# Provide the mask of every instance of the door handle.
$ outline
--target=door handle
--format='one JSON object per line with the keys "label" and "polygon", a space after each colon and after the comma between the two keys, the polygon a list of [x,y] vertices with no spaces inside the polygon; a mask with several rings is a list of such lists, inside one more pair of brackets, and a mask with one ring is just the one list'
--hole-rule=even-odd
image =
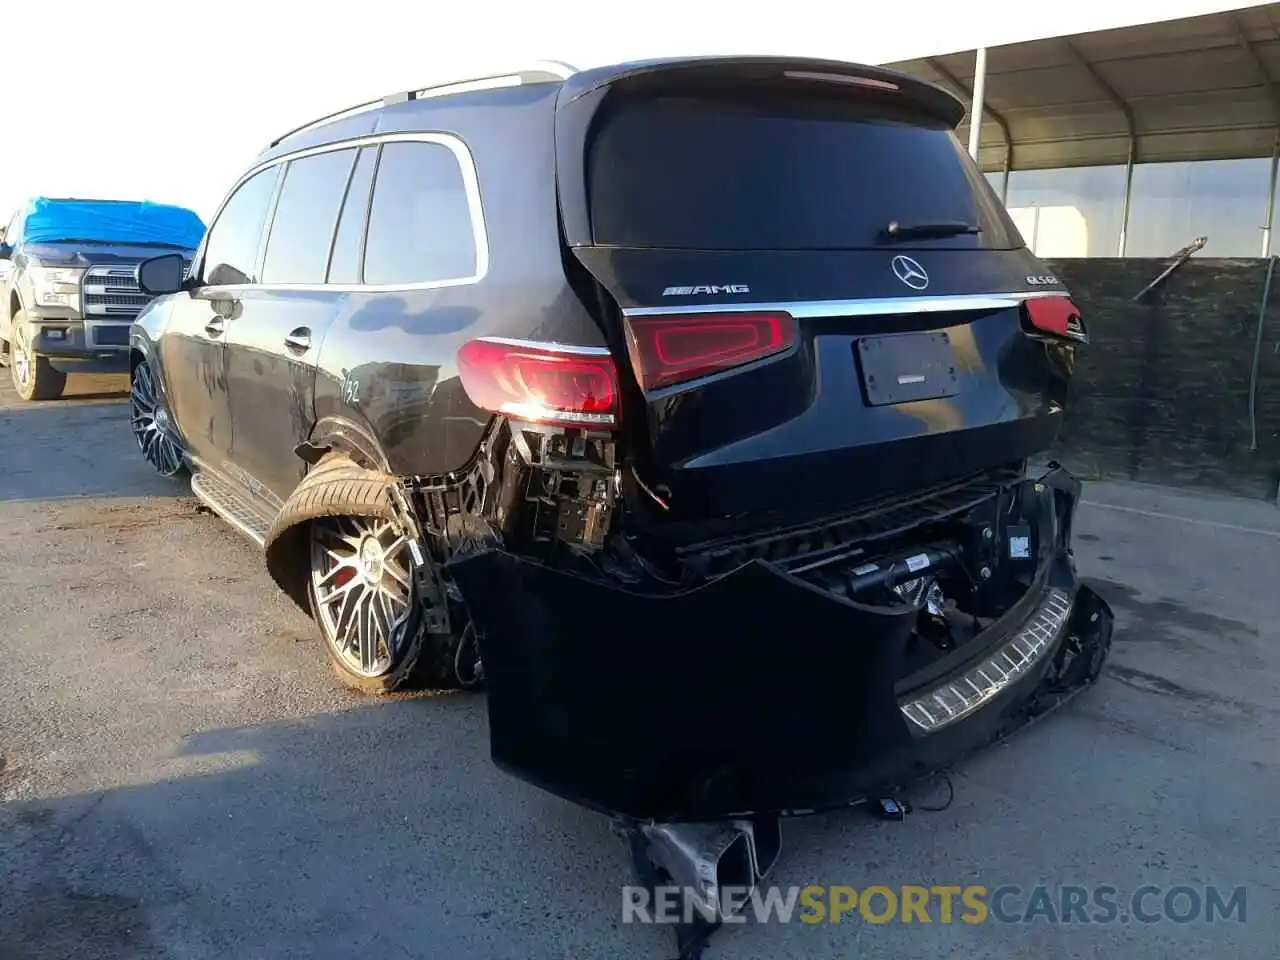
{"label": "door handle", "polygon": [[204,329],[207,335],[212,338],[220,336],[225,330],[225,319],[220,316],[216,316],[205,325]]}
{"label": "door handle", "polygon": [[309,328],[305,327],[299,327],[290,332],[284,339],[285,346],[292,350],[305,351],[311,348],[311,332]]}

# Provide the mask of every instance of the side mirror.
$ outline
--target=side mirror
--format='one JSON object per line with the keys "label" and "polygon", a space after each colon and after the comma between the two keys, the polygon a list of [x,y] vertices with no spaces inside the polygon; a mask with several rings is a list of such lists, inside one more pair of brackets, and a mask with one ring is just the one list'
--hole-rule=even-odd
{"label": "side mirror", "polygon": [[11,260],[14,252],[13,247],[2,241],[0,241],[0,260]]}
{"label": "side mirror", "polygon": [[184,257],[180,254],[165,254],[141,262],[135,270],[135,280],[143,293],[153,296],[175,293],[183,288]]}

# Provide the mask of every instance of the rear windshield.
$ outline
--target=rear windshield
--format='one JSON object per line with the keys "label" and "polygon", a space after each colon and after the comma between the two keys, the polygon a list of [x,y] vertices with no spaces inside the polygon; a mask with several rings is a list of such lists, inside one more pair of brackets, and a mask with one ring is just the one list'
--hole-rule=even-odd
{"label": "rear windshield", "polygon": [[[743,100],[719,94],[712,96],[665,96],[625,101],[602,116],[589,148],[587,180],[595,243],[607,245],[713,250],[832,250],[877,248],[1008,249],[1023,243],[999,201],[948,127],[865,100],[795,97]],[[960,222],[981,228],[978,234],[901,238],[891,243],[882,235],[892,220],[903,226]]]}

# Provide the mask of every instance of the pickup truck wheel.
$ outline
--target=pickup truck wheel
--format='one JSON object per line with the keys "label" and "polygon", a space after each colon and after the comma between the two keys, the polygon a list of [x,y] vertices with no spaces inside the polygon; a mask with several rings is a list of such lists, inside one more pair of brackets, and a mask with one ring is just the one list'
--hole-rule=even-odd
{"label": "pickup truck wheel", "polygon": [[65,386],[66,374],[53,368],[48,359],[34,354],[30,347],[30,328],[26,321],[25,311],[20,310],[13,318],[9,365],[14,386],[21,399],[28,401],[50,400],[60,397]]}
{"label": "pickup truck wheel", "polygon": [[132,374],[130,395],[131,413],[131,426],[136,440],[144,457],[158,473],[165,477],[173,477],[184,468],[184,459],[182,449],[173,437],[167,409],[148,363],[144,361],[137,364]]}

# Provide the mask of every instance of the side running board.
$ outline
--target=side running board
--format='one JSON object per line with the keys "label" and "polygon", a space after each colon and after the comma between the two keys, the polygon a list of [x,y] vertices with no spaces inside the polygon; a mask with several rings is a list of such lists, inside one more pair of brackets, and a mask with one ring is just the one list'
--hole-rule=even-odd
{"label": "side running board", "polygon": [[191,482],[192,492],[203,504],[261,547],[265,544],[266,536],[271,520],[262,516],[245,497],[229,484],[209,472],[193,472]]}

